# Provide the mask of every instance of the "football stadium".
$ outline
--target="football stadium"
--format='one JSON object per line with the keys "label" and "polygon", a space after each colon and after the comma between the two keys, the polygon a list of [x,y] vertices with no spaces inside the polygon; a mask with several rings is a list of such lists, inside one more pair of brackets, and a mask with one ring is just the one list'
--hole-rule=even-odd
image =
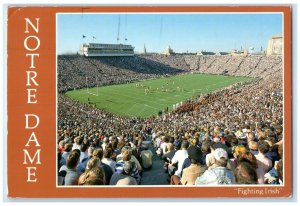
{"label": "football stadium", "polygon": [[283,184],[283,73],[282,36],[275,35],[269,39],[266,50],[255,53],[252,48],[220,52],[175,52],[169,45],[162,53],[145,51],[138,53],[132,44],[82,43],[77,54],[57,54],[57,175],[58,185],[88,185],[121,186],[162,185],[230,185],[241,184],[266,185]]}
{"label": "football stadium", "polygon": [[193,74],[185,74],[169,77],[162,77],[158,79],[138,81],[136,82],[109,86],[99,87],[99,86],[91,88],[87,85],[87,88],[67,92],[66,96],[88,104],[92,104],[96,107],[118,115],[133,117],[147,117],[154,116],[166,110],[169,111],[173,110],[183,104],[183,102],[189,99],[195,100],[199,96],[231,85],[245,82],[251,80],[251,78],[245,77],[235,77],[215,75]]}

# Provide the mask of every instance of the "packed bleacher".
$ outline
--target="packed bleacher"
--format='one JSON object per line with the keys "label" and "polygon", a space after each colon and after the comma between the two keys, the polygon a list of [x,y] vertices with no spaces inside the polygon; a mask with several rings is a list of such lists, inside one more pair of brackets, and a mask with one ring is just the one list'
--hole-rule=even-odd
{"label": "packed bleacher", "polygon": [[[161,63],[137,56],[131,57],[103,57],[87,58],[77,55],[60,55],[58,58],[58,92],[64,92],[68,90],[83,88],[88,84],[89,87],[110,85],[113,84],[121,84],[131,82],[140,81],[146,79],[158,78],[163,76],[179,74],[183,72],[183,70],[165,65]],[[98,81],[96,83],[96,76]]]}
{"label": "packed bleacher", "polygon": [[[278,56],[212,56],[178,55],[168,56],[155,54],[130,57],[96,58],[86,58],[79,56],[58,56],[58,126],[57,139],[58,171],[58,185],[141,185],[144,171],[151,171],[153,155],[158,155],[165,165],[160,169],[168,175],[166,180],[172,185],[270,184],[283,184],[283,161],[282,157],[283,149],[283,74],[282,57]],[[254,81],[243,84],[239,83],[223,89],[184,102],[176,109],[155,117],[147,118],[130,118],[118,116],[101,110],[92,105],[84,104],[64,96],[65,91],[76,88],[84,88],[86,84],[86,76],[98,76],[99,86],[124,83],[170,75],[176,75],[187,72],[192,72],[257,77]]]}

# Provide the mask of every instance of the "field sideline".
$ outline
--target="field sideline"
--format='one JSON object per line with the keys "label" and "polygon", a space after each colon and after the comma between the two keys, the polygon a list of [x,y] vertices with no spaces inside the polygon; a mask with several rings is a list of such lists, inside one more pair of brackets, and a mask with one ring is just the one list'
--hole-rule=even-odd
{"label": "field sideline", "polygon": [[[160,110],[164,110],[167,106],[170,112],[173,108],[173,104],[192,98],[200,94],[204,94],[233,84],[239,82],[244,82],[252,79],[248,77],[239,77],[203,74],[187,74],[185,75],[181,75],[138,82],[127,84],[116,85],[101,87],[98,88],[99,96],[92,95],[87,93],[86,89],[83,89],[67,92],[66,96],[81,101],[79,102],[88,103],[88,98],[91,103],[104,110],[121,116],[134,117],[138,116],[143,117],[148,117],[152,115],[157,115]],[[89,88],[89,92],[97,94],[97,88]]]}

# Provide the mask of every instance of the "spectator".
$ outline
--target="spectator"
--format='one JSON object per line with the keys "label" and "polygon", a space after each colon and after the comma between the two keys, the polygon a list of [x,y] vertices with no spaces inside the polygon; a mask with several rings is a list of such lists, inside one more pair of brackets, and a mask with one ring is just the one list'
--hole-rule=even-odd
{"label": "spectator", "polygon": [[81,185],[105,185],[105,176],[103,170],[99,167],[95,167],[91,169],[86,171],[79,177],[79,181],[78,184]]}
{"label": "spectator", "polygon": [[151,168],[153,163],[152,162],[153,154],[151,150],[149,148],[149,144],[145,144],[142,148],[141,154],[141,158],[143,169],[149,169]]}
{"label": "spectator", "polygon": [[84,159],[81,163],[79,163],[77,167],[77,171],[80,173],[83,173],[85,171],[86,167],[86,166],[88,162],[93,156],[92,157],[93,152],[95,149],[94,147],[90,146],[88,149],[88,157]]}
{"label": "spectator", "polygon": [[79,163],[80,161],[80,163],[87,159],[88,158],[88,154],[87,151],[88,145],[86,144],[81,144],[80,147],[80,152],[81,150],[80,157]]}
{"label": "spectator", "polygon": [[[171,172],[175,170],[174,174],[178,176],[179,177],[181,177],[183,163],[186,158],[188,158],[188,154],[187,149],[189,145],[188,141],[184,140],[182,143],[181,148],[181,150],[176,151],[176,152],[174,156],[171,161],[171,165],[169,165],[169,173],[170,175],[174,172]],[[174,169],[174,165],[177,164],[177,169]]]}
{"label": "spectator", "polygon": [[203,165],[200,164],[201,159],[202,157],[202,153],[200,148],[196,146],[190,146],[188,149],[188,158],[190,159],[191,165],[183,170],[182,175],[182,177],[179,182],[179,180],[178,176],[174,175],[172,176],[171,180],[171,184],[194,185],[195,183],[196,178],[200,176],[204,173],[207,168]]}
{"label": "spectator", "polygon": [[266,183],[271,184],[273,184],[278,185],[278,184],[282,185],[283,183],[282,173],[283,171],[283,163],[282,165],[283,161],[281,160],[279,160],[275,165],[269,172],[264,175],[264,179]]}
{"label": "spectator", "polygon": [[211,153],[210,142],[208,141],[203,141],[201,146],[202,156],[200,163],[204,165],[206,165],[206,155],[210,154]]}
{"label": "spectator", "polygon": [[72,150],[73,145],[69,143],[68,143],[66,144],[65,144],[64,148],[64,152],[62,154],[60,162],[60,166],[62,166],[66,164],[66,160]]}
{"label": "spectator", "polygon": [[117,162],[118,162],[122,161],[123,157],[123,156],[125,153],[128,154],[130,153],[130,161],[135,163],[135,165],[136,165],[139,172],[142,172],[142,168],[139,162],[134,155],[133,157],[132,154],[132,148],[129,146],[124,146],[122,149],[121,154],[117,156]]}
{"label": "spectator", "polygon": [[226,151],[222,148],[218,148],[214,151],[214,155],[216,167],[205,171],[204,174],[197,178],[195,182],[196,185],[214,185],[231,184],[235,184],[235,179],[234,175],[232,171],[226,168],[228,159],[228,155]]}
{"label": "spectator", "polygon": [[264,176],[272,167],[272,161],[265,156],[265,154],[269,151],[269,147],[268,143],[263,140],[260,140],[258,143],[258,149],[259,153],[255,156],[257,160],[258,167],[257,171],[258,179],[258,183],[260,184],[264,184]]}
{"label": "spectator", "polygon": [[109,165],[105,164],[101,161],[103,157],[103,152],[102,148],[98,148],[93,151],[93,157],[95,157],[99,158],[100,162],[100,167],[104,170],[105,178],[106,185],[108,185],[110,181],[112,174],[113,176],[113,171],[111,169]]}
{"label": "spectator", "polygon": [[167,146],[167,150],[166,154],[162,156],[162,160],[164,161],[164,168],[165,172],[168,172],[168,167],[170,163],[171,165],[171,161],[174,156],[176,152],[172,143],[168,143]]}
{"label": "spectator", "polygon": [[236,181],[237,184],[257,184],[257,180],[258,180],[256,171],[250,163],[241,161],[243,162],[241,162],[239,163],[234,172],[234,174]]}
{"label": "spectator", "polygon": [[121,173],[115,172],[110,181],[110,185],[137,185],[137,182],[135,178],[130,175],[133,173],[135,167],[134,162],[129,161],[125,161],[123,166],[122,171]]}
{"label": "spectator", "polygon": [[66,163],[66,167],[67,165],[65,180],[64,178],[65,185],[77,185],[78,183],[79,174],[76,170],[77,165],[79,161],[79,157],[80,155],[77,151],[73,150],[68,157]]}
{"label": "spectator", "polygon": [[74,138],[74,143],[72,149],[72,150],[79,149],[79,151],[81,146],[82,140],[83,139],[79,136]]}
{"label": "spectator", "polygon": [[104,155],[102,161],[102,163],[107,165],[110,166],[110,167],[113,172],[114,173],[116,165],[116,163],[112,158],[111,160],[112,154],[112,150],[113,149],[109,148],[104,151]]}
{"label": "spectator", "polygon": [[253,155],[257,155],[258,153],[258,147],[257,142],[253,141],[249,141],[251,142],[248,142],[250,151]]}
{"label": "spectator", "polygon": [[125,148],[122,152],[122,160],[118,161],[116,165],[116,173],[121,174],[123,172],[125,163],[127,161],[129,161],[133,163],[133,168],[131,173],[131,177],[135,178],[136,182],[139,184],[141,180],[141,176],[137,167],[134,161],[131,161],[132,157],[131,150],[127,148]]}

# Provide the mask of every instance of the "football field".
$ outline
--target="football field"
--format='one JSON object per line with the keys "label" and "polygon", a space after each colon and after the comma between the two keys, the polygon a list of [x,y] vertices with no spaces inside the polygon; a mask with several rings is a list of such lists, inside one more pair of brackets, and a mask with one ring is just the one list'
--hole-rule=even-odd
{"label": "football field", "polygon": [[84,103],[91,103],[104,110],[118,115],[130,117],[148,117],[152,115],[157,115],[159,111],[162,111],[168,107],[169,111],[173,109],[173,105],[190,98],[193,98],[201,94],[205,94],[236,83],[239,82],[251,81],[251,78],[247,77],[239,77],[203,74],[188,74],[184,75],[181,75],[150,80],[126,84],[101,87],[98,88],[98,96],[92,94],[97,94],[97,88],[89,88],[89,93],[87,93],[87,89],[76,90],[67,92],[66,96],[70,97]]}

